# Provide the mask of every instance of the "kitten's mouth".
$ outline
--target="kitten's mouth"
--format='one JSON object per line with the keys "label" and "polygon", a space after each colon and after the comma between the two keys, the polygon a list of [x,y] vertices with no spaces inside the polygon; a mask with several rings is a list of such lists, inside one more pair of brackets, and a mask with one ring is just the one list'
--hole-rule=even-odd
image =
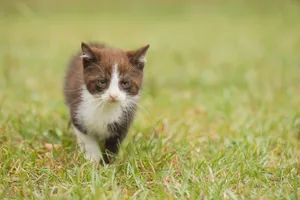
{"label": "kitten's mouth", "polygon": [[111,103],[113,104],[119,102],[119,98],[117,96],[113,95],[110,94],[109,97],[109,101],[108,99],[109,103]]}
{"label": "kitten's mouth", "polygon": [[107,104],[111,106],[116,106],[122,103],[121,102],[119,99],[113,99],[111,98],[107,100]]}
{"label": "kitten's mouth", "polygon": [[114,109],[115,109],[121,106],[121,105],[120,101],[116,101],[112,102],[109,100],[105,102],[104,108],[109,110]]}
{"label": "kitten's mouth", "polygon": [[119,102],[119,101],[115,99],[111,99],[110,98],[109,103],[114,104]]}

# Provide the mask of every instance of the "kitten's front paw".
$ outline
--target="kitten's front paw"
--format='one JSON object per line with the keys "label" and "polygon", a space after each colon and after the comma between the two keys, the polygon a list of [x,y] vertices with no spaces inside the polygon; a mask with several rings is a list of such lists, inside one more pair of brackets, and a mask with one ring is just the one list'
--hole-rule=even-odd
{"label": "kitten's front paw", "polygon": [[115,155],[111,153],[107,152],[102,154],[103,158],[100,158],[100,162],[99,160],[100,165],[111,164],[115,159]]}
{"label": "kitten's front paw", "polygon": [[100,157],[97,156],[90,153],[87,153],[86,151],[84,158],[85,156],[85,159],[90,161],[93,162],[98,162],[100,158]]}
{"label": "kitten's front paw", "polygon": [[101,158],[99,161],[99,164],[102,166],[108,165],[110,163],[105,161]]}

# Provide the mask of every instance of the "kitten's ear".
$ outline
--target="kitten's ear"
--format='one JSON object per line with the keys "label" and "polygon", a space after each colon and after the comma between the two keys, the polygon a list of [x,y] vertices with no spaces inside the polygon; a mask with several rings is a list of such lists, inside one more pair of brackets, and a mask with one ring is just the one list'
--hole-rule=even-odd
{"label": "kitten's ear", "polygon": [[86,44],[82,42],[81,44],[82,54],[80,57],[83,59],[83,66],[85,67],[89,66],[92,62],[95,62],[97,58],[91,48]]}
{"label": "kitten's ear", "polygon": [[150,46],[149,44],[145,46],[136,50],[130,51],[127,52],[127,55],[130,61],[133,65],[139,69],[143,70],[144,66],[144,65],[146,61],[145,57],[148,50]]}

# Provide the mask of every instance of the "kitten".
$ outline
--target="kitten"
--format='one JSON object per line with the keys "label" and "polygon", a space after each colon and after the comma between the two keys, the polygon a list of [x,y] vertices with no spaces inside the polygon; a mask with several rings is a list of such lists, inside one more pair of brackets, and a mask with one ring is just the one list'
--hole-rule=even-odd
{"label": "kitten", "polygon": [[[91,158],[101,163],[109,163],[112,155],[118,153],[119,145],[125,137],[133,120],[136,111],[136,107],[143,80],[143,70],[145,62],[145,57],[149,44],[137,50],[131,51],[126,51],[119,49],[106,47],[104,44],[89,44],[81,43],[82,52],[71,58],[68,68],[65,81],[64,92],[66,103],[69,107],[71,122],[78,140],[81,145],[85,150],[87,158]],[[102,156],[99,149],[99,144],[103,141],[105,142]]]}

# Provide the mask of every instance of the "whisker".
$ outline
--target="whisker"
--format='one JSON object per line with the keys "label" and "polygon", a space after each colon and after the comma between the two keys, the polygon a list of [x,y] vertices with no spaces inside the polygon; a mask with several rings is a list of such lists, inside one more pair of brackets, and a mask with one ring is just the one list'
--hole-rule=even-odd
{"label": "whisker", "polygon": [[75,89],[65,89],[63,90],[69,92],[74,91],[81,91],[82,89],[83,88],[79,88]]}
{"label": "whisker", "polygon": [[150,94],[145,92],[146,91],[140,90],[139,93],[141,93],[143,96],[150,97],[152,96]]}
{"label": "whisker", "polygon": [[104,100],[101,101],[97,104],[96,109],[98,108],[103,104]]}
{"label": "whisker", "polygon": [[150,117],[150,115],[148,111],[143,107],[137,103],[136,105],[145,113],[146,113],[147,116]]}
{"label": "whisker", "polygon": [[[150,115],[146,109],[145,109],[134,100],[130,99],[128,99],[129,103],[126,107],[127,109],[129,108],[134,110],[134,111],[136,110],[136,106],[142,110],[147,116],[147,118],[148,116],[150,120]],[[132,111],[131,109],[130,111]]]}
{"label": "whisker", "polygon": [[100,66],[95,63],[93,64],[100,70],[103,75],[105,74],[103,70]]}
{"label": "whisker", "polygon": [[76,101],[81,101],[81,98],[76,98],[68,105],[70,106],[74,106],[72,105],[78,102]]}

